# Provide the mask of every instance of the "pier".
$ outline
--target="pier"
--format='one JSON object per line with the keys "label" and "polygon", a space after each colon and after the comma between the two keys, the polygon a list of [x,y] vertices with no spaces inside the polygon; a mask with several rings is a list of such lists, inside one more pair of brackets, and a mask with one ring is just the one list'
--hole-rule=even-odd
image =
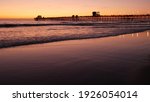
{"label": "pier", "polygon": [[73,16],[75,15],[68,17],[46,17],[38,16],[35,18],[33,18],[37,21],[45,21],[49,20],[58,21],[107,21],[112,22],[110,21],[114,22],[112,21],[125,22],[129,22],[127,21],[132,22],[150,22],[150,14],[146,14],[148,15],[108,15],[92,16],[77,16],[79,15]]}

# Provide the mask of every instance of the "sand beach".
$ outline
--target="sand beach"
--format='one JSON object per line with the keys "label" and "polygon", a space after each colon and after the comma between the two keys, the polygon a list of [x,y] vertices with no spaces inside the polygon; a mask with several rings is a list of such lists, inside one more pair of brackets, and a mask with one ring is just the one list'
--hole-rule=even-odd
{"label": "sand beach", "polygon": [[109,37],[89,39],[75,40],[64,41],[47,43],[43,44],[30,45],[14,47],[6,48],[0,48],[0,84],[16,85],[44,85],[88,85],[115,85],[130,84],[128,85],[136,84],[141,85],[150,84],[150,73],[149,75],[150,69],[150,31],[145,31],[143,32],[135,33],[115,36]]}

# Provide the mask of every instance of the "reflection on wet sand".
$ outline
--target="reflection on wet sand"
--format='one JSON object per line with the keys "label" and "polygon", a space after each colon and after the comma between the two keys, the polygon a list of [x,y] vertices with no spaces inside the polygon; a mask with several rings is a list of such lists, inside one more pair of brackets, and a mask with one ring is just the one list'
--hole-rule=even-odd
{"label": "reflection on wet sand", "polygon": [[141,35],[140,33],[140,36],[139,35],[139,33],[134,33],[125,35],[121,35],[119,36],[120,38],[129,37],[131,36],[132,37],[150,37],[149,32],[149,31],[146,32]]}
{"label": "reflection on wet sand", "polygon": [[139,33],[135,34],[138,36],[136,37],[139,37]]}
{"label": "reflection on wet sand", "polygon": [[145,32],[129,34],[111,37],[92,39],[83,40],[65,41],[45,44],[33,45],[17,47],[12,48],[0,49],[0,84],[70,84],[128,84],[150,84],[149,74],[150,72],[149,68],[150,64],[149,55],[150,57],[150,42],[149,31],[145,31]]}
{"label": "reflection on wet sand", "polygon": [[147,32],[147,37],[149,37],[149,32]]}

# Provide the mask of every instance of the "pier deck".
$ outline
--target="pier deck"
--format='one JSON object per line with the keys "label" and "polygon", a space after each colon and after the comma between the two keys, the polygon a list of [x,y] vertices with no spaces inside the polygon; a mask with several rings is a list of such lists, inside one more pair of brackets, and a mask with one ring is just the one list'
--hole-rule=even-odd
{"label": "pier deck", "polygon": [[39,18],[35,18],[36,21],[44,20],[48,20],[61,21],[150,21],[150,15],[111,15],[109,16],[102,16],[96,17],[90,16],[86,16],[72,17],[47,17],[45,18],[46,17]]}

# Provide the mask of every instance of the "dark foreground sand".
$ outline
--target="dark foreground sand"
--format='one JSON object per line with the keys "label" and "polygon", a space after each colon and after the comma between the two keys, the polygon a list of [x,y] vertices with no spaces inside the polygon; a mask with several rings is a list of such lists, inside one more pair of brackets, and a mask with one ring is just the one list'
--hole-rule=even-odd
{"label": "dark foreground sand", "polygon": [[11,48],[6,48],[0,49],[0,84],[46,84],[53,85],[57,84],[60,85],[65,84],[69,85],[76,84],[82,85],[83,84],[95,84],[99,85],[104,84],[112,85],[113,84],[117,85],[124,84],[150,84],[150,31],[144,31],[146,32],[131,34],[123,35],[119,36],[102,38],[81,40],[66,41],[44,44],[24,46]]}

